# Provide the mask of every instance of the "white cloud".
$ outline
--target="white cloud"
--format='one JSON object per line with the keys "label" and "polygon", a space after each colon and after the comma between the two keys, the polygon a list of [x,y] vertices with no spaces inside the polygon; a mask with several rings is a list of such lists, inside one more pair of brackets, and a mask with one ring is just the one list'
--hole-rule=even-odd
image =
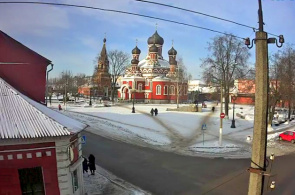
{"label": "white cloud", "polygon": [[13,33],[18,33],[20,34],[25,33],[32,34],[40,36],[46,36],[52,34],[55,30],[60,29],[66,29],[70,26],[68,18],[66,11],[60,8],[51,6],[37,5],[10,4],[1,4],[0,9],[0,18],[2,18],[0,21],[0,28],[6,32]]}

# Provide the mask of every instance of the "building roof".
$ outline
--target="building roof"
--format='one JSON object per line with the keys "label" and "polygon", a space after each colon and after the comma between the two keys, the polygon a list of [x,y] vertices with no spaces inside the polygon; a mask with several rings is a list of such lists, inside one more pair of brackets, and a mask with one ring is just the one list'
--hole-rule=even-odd
{"label": "building roof", "polygon": [[[37,57],[37,58],[42,60],[49,64],[51,63],[51,61],[34,51],[29,48],[11,37],[2,31],[0,29],[0,50],[3,55],[5,55],[5,53],[14,52],[19,48],[23,49],[23,51],[30,53]],[[17,64],[17,63],[26,65],[26,63],[29,64],[26,58],[25,61],[21,61],[22,60],[20,59],[17,59],[20,60],[20,61],[5,61],[7,60],[6,58],[8,57],[4,57],[4,62],[1,59],[0,62],[8,65],[12,64],[13,65]]]}
{"label": "building roof", "polygon": [[[146,59],[141,60],[138,65],[138,66],[142,68],[152,68],[155,66],[152,64],[150,64],[150,61]],[[159,66],[163,68],[169,68],[170,65],[168,61],[160,59],[158,59]]]}
{"label": "building roof", "polygon": [[152,79],[152,81],[170,81],[170,79],[162,75],[160,76],[158,76]]}
{"label": "building roof", "polygon": [[151,44],[156,44],[163,45],[164,43],[164,39],[158,34],[157,29],[154,34],[150,37],[149,36],[147,43],[148,41],[149,46]]}
{"label": "building roof", "polygon": [[52,137],[69,135],[77,133],[81,131],[88,126],[64,115],[45,106],[38,103],[24,95],[20,93],[1,78],[0,79],[0,110],[1,108],[0,117],[0,139],[28,138]]}

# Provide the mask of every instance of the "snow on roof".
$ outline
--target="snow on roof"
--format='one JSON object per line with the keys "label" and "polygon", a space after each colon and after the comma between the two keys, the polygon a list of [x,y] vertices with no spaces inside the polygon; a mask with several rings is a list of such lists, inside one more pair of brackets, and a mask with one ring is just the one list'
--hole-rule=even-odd
{"label": "snow on roof", "polygon": [[135,79],[135,78],[144,80],[144,78],[140,76],[134,75],[130,75],[132,76],[125,75],[124,79]]}
{"label": "snow on roof", "polygon": [[[150,64],[149,61],[150,60],[144,59],[140,61],[138,65],[138,66],[142,68],[142,67],[149,68],[154,67],[154,65]],[[160,59],[158,59],[158,64],[159,62],[160,67],[164,68],[168,68],[170,65],[168,61]]]}
{"label": "snow on roof", "polygon": [[170,81],[170,79],[164,76],[158,76],[152,79],[154,81]]}
{"label": "snow on roof", "polygon": [[77,133],[81,131],[87,127],[87,125],[77,121],[36,102],[35,101],[20,93],[7,83],[0,77],[0,110],[1,108],[0,117],[0,139],[17,138],[29,138],[48,137],[61,136],[73,134]]}

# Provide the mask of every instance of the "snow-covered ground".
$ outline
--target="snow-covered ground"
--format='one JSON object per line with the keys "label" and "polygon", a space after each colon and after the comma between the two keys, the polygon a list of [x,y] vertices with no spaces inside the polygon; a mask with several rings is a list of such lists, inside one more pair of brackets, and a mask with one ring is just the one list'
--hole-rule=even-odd
{"label": "snow-covered ground", "polygon": [[[236,128],[231,128],[232,118],[232,108],[229,112],[229,119],[223,119],[223,126],[222,139],[220,143],[220,135],[219,131],[220,123],[220,114],[219,105],[217,106],[213,103],[207,102],[208,108],[204,108],[202,112],[187,112],[167,111],[167,108],[176,108],[176,104],[135,104],[136,113],[131,113],[132,104],[119,104],[109,107],[105,107],[101,104],[95,104],[91,107],[80,104],[76,104],[68,105],[66,111],[61,111],[65,114],[89,125],[88,131],[109,138],[156,149],[186,155],[210,157],[239,158],[248,158],[251,154],[251,140],[247,140],[248,135],[252,138],[253,132],[254,106],[240,105],[236,105],[235,112],[244,117],[244,119],[235,116]],[[293,128],[295,123],[291,123],[278,126],[274,126],[268,137],[268,153],[273,153],[280,155],[295,151],[295,147],[288,142],[284,143],[276,141],[277,136],[282,129]],[[158,116],[151,116],[150,113],[151,108],[157,108],[159,112]],[[215,112],[210,111],[212,106],[216,106]],[[206,130],[201,130],[204,123],[206,126]],[[52,107],[57,109],[57,104],[53,104]],[[188,106],[184,104],[179,106]]]}

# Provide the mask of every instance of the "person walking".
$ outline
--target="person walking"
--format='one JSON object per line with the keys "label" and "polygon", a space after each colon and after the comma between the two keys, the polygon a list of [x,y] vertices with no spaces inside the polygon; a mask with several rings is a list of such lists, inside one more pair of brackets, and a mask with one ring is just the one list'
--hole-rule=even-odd
{"label": "person walking", "polygon": [[153,117],[154,114],[154,109],[152,108],[150,112]]}
{"label": "person walking", "polygon": [[83,156],[84,160],[82,164],[83,166],[83,173],[86,173],[84,172],[88,173],[88,162],[86,158],[84,157]]}
{"label": "person walking", "polygon": [[58,106],[59,111],[63,110],[62,109],[60,103]]}
{"label": "person walking", "polygon": [[158,109],[156,107],[154,111],[155,115],[156,117],[158,114]]}
{"label": "person walking", "polygon": [[96,168],[95,163],[95,158],[93,154],[90,154],[88,158],[89,162],[88,165],[92,176],[93,174],[94,176]]}

